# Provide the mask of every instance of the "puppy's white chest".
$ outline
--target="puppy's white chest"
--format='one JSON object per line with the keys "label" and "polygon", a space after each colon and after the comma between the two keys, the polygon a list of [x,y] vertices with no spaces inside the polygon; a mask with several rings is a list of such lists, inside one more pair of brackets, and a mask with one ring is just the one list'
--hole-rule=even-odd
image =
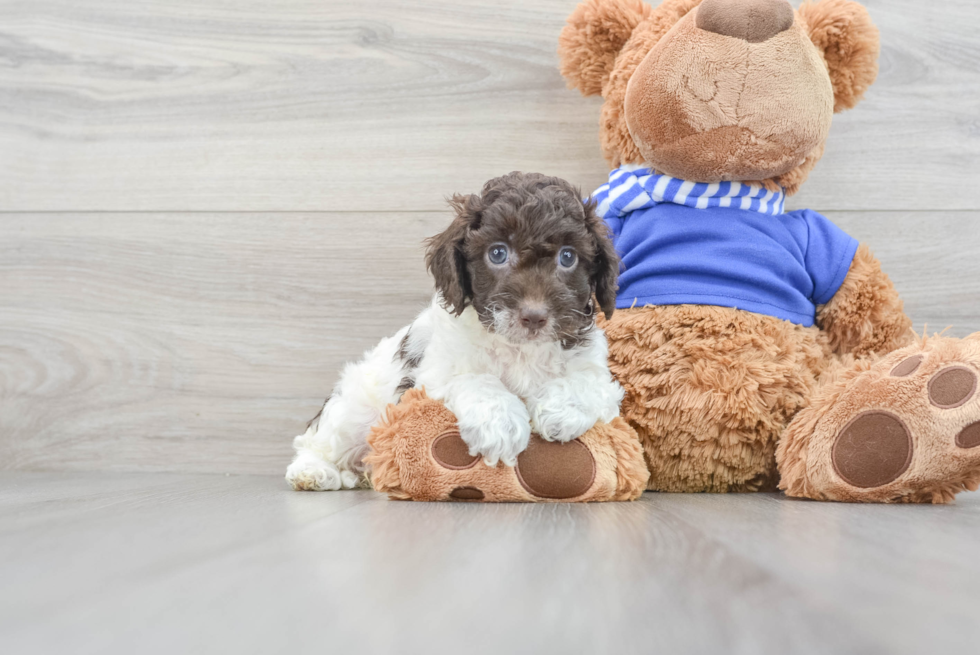
{"label": "puppy's white chest", "polygon": [[493,360],[493,373],[500,378],[506,388],[518,396],[525,397],[532,394],[550,381],[561,377],[565,374],[566,362],[559,345],[550,343],[538,346],[528,345],[521,347],[507,347],[495,348],[490,355]]}

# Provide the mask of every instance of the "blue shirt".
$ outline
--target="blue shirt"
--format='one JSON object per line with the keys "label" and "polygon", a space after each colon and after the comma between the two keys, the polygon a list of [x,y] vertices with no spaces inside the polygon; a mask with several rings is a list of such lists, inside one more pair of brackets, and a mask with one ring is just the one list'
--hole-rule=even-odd
{"label": "blue shirt", "polygon": [[[830,301],[844,281],[859,243],[817,212],[806,210],[782,213],[782,195],[769,192],[745,185],[725,190],[723,185],[689,185],[681,204],[648,192],[649,201],[620,192],[611,184],[596,193],[599,210],[610,227],[624,267],[620,280],[616,308],[649,305],[697,304],[730,307],[772,316],[806,326],[814,325],[816,306]],[[641,169],[639,176],[629,174],[649,191],[665,187],[661,177]],[[725,197],[735,198],[729,202],[712,202]],[[705,193],[711,191],[711,202],[705,202]]]}

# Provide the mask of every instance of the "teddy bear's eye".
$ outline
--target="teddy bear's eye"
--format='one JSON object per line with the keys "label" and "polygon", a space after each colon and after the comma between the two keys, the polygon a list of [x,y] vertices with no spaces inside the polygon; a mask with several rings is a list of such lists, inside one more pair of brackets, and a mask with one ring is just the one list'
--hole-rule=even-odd
{"label": "teddy bear's eye", "polygon": [[503,265],[507,260],[509,255],[509,251],[506,245],[502,244],[493,244],[488,250],[488,258],[491,263],[495,265]]}

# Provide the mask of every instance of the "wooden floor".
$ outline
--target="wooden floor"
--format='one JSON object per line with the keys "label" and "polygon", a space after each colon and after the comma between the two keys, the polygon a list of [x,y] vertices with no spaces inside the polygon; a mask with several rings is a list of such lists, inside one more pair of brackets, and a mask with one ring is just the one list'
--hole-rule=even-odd
{"label": "wooden floor", "polygon": [[394,503],[371,491],[304,493],[289,492],[281,478],[258,476],[4,472],[0,476],[0,648],[5,653],[596,653],[967,653],[980,644],[980,495],[966,495],[954,507],[856,506],[788,500],[776,495],[723,496],[647,494],[637,503],[582,506]]}

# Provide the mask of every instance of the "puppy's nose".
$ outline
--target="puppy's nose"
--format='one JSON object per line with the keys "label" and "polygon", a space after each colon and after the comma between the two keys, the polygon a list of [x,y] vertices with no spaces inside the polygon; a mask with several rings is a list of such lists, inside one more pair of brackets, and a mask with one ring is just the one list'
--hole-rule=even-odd
{"label": "puppy's nose", "polygon": [[521,309],[519,316],[520,322],[523,327],[532,331],[540,330],[544,327],[548,320],[548,313],[546,309],[542,307],[535,306],[533,307],[525,307]]}
{"label": "puppy's nose", "polygon": [[704,0],[697,10],[696,26],[707,31],[744,40],[750,43],[761,43],[790,28],[793,24],[795,15],[792,7],[787,0]]}

